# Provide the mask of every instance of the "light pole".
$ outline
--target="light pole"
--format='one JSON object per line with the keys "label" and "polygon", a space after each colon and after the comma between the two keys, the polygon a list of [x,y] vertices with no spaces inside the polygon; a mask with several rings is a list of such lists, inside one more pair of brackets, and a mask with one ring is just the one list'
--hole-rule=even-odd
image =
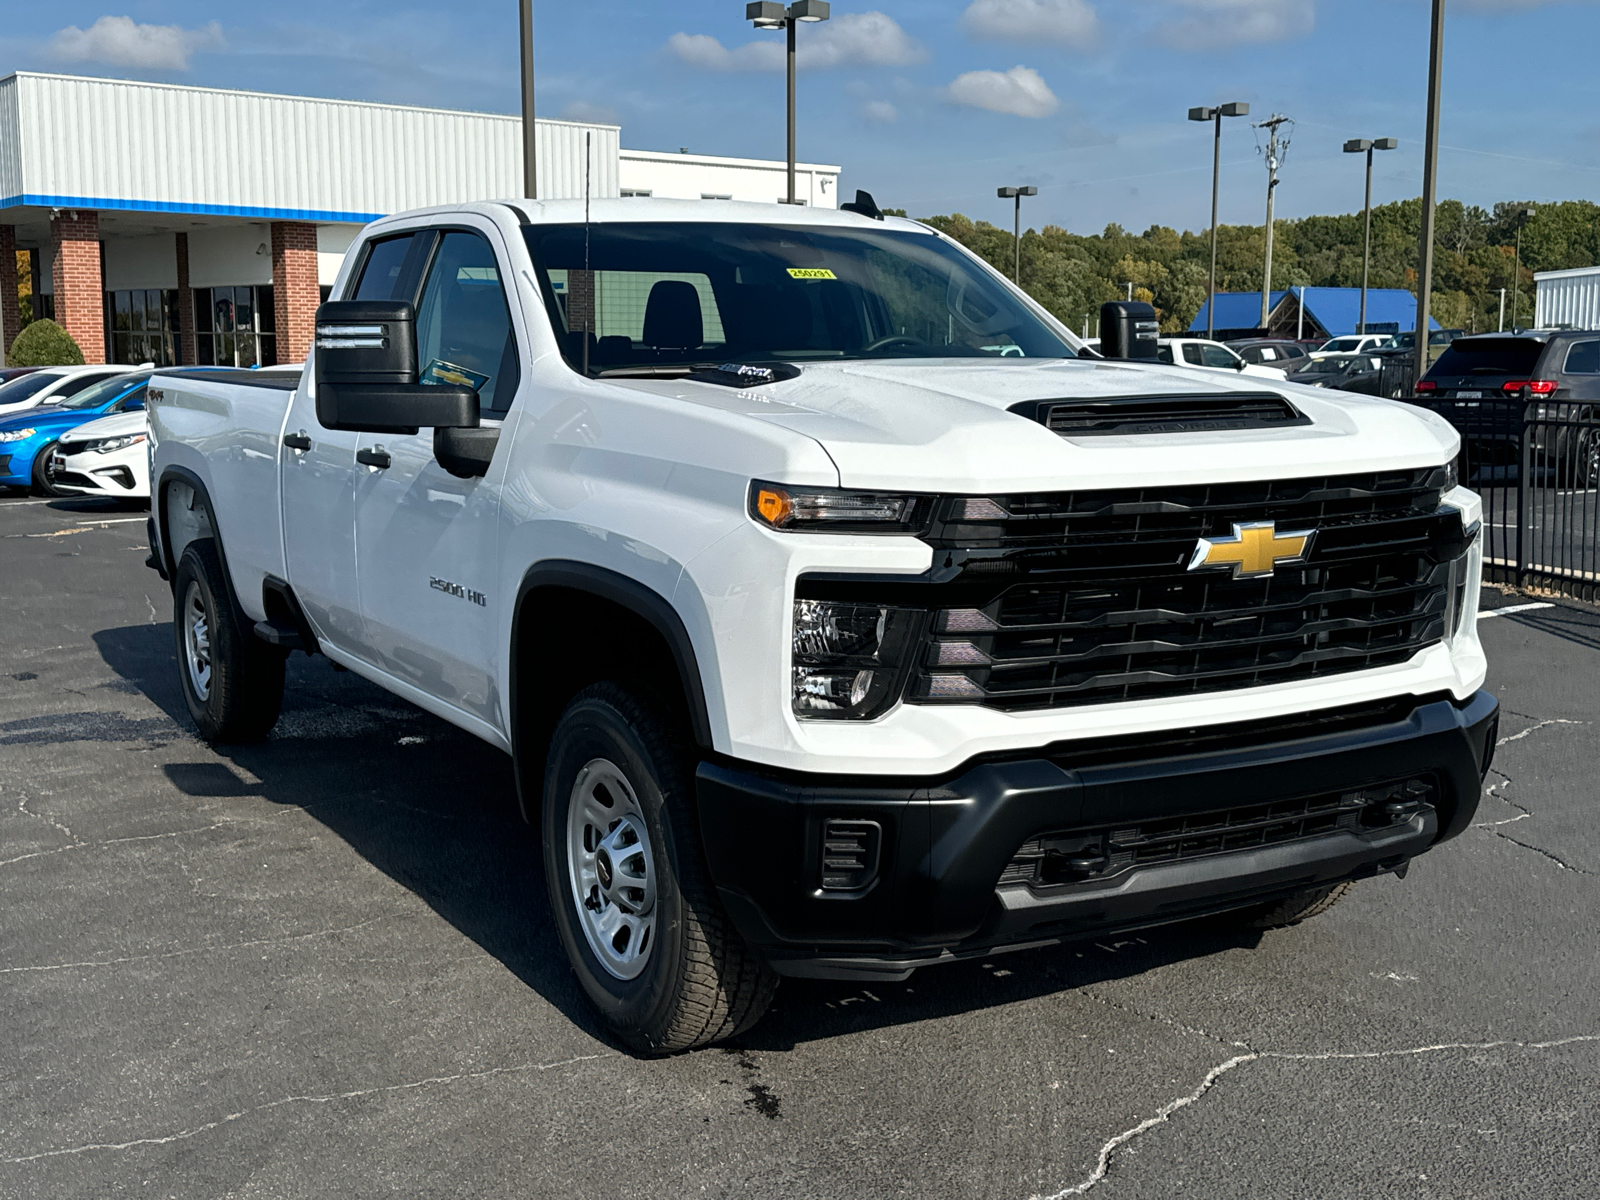
{"label": "light pole", "polygon": [[1358,334],[1366,333],[1370,259],[1373,155],[1375,150],[1395,150],[1398,146],[1398,139],[1390,138],[1374,139],[1353,139],[1346,141],[1343,148],[1345,153],[1366,153],[1366,179],[1364,217],[1365,225],[1363,267],[1359,313]]}
{"label": "light pole", "polygon": [[522,130],[524,161],[524,190],[526,198],[537,199],[536,161],[536,131],[535,110],[532,0],[520,0],[521,95],[522,101]]}
{"label": "light pole", "polygon": [[814,23],[830,19],[830,4],[825,0],[797,0],[786,7],[775,0],[758,0],[747,4],[746,15],[757,29],[786,29],[787,40],[787,203],[796,204],[796,27],[798,23]]}
{"label": "light pole", "polygon": [[1516,245],[1513,290],[1512,327],[1513,331],[1519,328],[1520,301],[1520,250],[1523,230],[1537,212],[1531,205],[1520,209],[1515,213],[1516,225]]}
{"label": "light pole", "polygon": [[1445,0],[1432,0],[1432,16],[1428,89],[1428,100],[1420,243],[1415,368],[1414,379],[1420,381],[1427,372],[1429,364],[1429,335],[1436,206],[1440,96],[1441,92]]}
{"label": "light pole", "polygon": [[1241,117],[1249,115],[1249,104],[1242,102],[1231,102],[1217,107],[1196,107],[1189,110],[1188,119],[1196,122],[1215,121],[1214,162],[1211,216],[1211,253],[1207,308],[1207,339],[1213,339],[1215,325],[1216,268],[1218,237],[1218,215],[1220,164],[1220,142],[1223,117]]}
{"label": "light pole", "polygon": [[999,187],[996,194],[1000,198],[1014,198],[1014,281],[1020,288],[1020,204],[1022,196],[1037,196],[1037,187],[1031,186],[1020,187]]}

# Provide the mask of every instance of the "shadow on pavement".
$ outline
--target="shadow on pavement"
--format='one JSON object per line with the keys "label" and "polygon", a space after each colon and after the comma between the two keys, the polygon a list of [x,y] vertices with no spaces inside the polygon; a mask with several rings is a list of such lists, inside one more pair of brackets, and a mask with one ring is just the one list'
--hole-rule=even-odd
{"label": "shadow on pavement", "polygon": [[[509,756],[348,672],[335,672],[325,659],[290,657],[283,714],[269,741],[255,745],[214,748],[224,761],[167,764],[163,771],[178,790],[195,797],[255,797],[304,809],[389,877],[406,887],[582,1029],[609,1041],[575,982],[550,920],[538,834],[520,819]],[[740,1041],[751,1049],[778,1050],[851,1032],[931,1019],[1034,998],[1253,943],[1256,935],[1242,935],[1205,922],[1086,943],[1004,955],[920,971],[903,985],[785,980],[771,1014]],[[193,736],[174,667],[171,624],[111,628],[93,635],[103,659],[121,678],[155,702],[171,720],[164,741]]]}

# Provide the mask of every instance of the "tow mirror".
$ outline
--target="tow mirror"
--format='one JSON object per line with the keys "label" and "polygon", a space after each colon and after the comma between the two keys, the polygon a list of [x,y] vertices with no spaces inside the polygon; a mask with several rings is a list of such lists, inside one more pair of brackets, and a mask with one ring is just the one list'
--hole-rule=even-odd
{"label": "tow mirror", "polygon": [[414,309],[409,302],[339,301],[321,304],[316,314],[316,402],[318,421],[326,429],[374,433],[415,434],[420,428],[469,429],[479,426],[477,389],[465,386],[421,384],[418,377]]}
{"label": "tow mirror", "polygon": [[1155,311],[1151,305],[1141,302],[1118,301],[1104,304],[1101,309],[1101,353],[1105,358],[1154,360],[1158,357],[1159,327]]}

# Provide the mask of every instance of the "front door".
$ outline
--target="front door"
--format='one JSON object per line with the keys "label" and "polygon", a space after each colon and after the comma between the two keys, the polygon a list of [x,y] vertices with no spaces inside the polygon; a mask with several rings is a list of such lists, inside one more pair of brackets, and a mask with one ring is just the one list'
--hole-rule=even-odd
{"label": "front door", "polygon": [[[363,460],[356,484],[355,554],[361,565],[361,607],[376,665],[401,680],[504,733],[505,725],[496,683],[500,615],[515,598],[496,591],[499,485],[506,459],[499,453],[484,478],[457,479],[434,459],[432,429],[412,435],[362,434],[358,445]],[[484,228],[443,230],[434,244],[417,310],[418,365],[423,383],[467,383],[478,388],[481,421],[492,425],[505,416],[519,384],[517,349],[494,227],[486,222]]]}

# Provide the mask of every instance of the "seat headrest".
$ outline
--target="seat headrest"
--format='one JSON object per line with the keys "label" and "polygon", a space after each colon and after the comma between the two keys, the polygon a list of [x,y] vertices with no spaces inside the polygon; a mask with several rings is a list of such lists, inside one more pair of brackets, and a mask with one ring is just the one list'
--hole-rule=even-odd
{"label": "seat headrest", "polygon": [[691,283],[681,280],[659,280],[652,287],[647,301],[642,340],[648,346],[660,349],[694,349],[702,346],[704,335],[699,292]]}

